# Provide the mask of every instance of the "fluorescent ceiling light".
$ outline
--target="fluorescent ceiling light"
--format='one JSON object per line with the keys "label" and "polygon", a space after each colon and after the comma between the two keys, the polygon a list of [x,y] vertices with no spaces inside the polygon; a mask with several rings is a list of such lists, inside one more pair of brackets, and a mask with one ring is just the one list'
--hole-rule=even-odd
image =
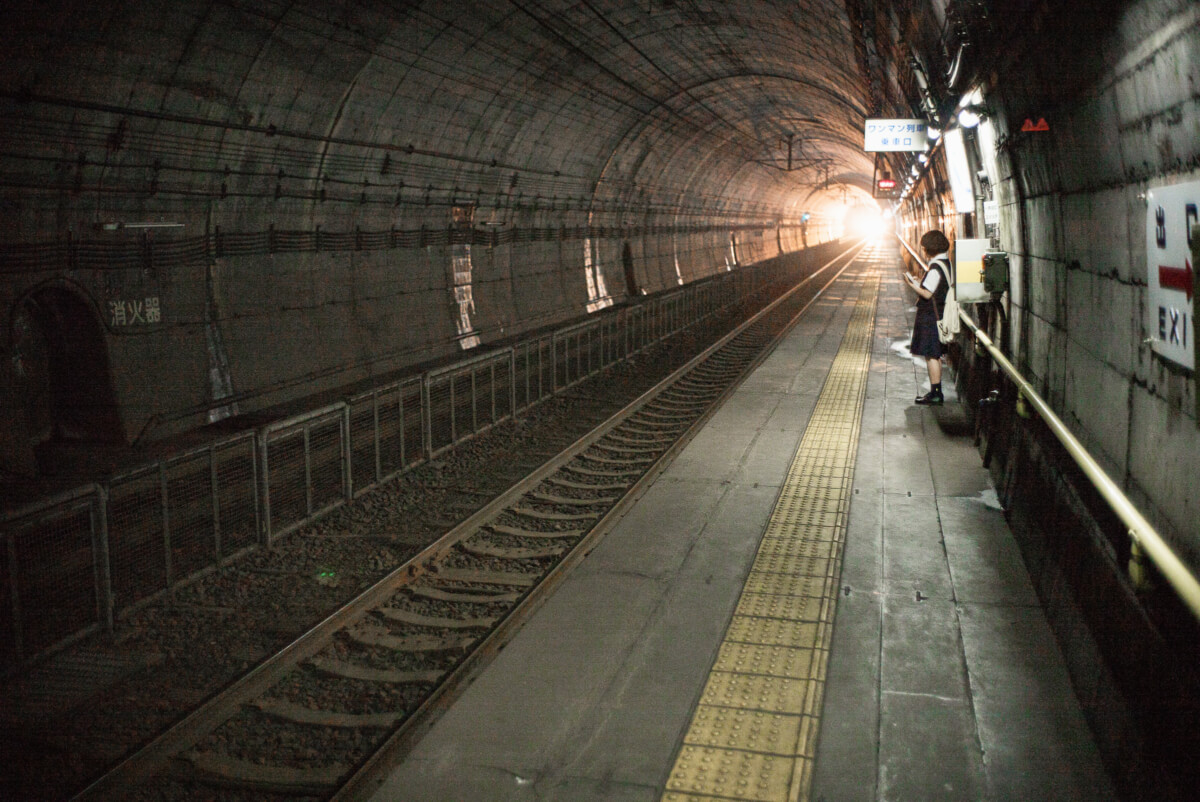
{"label": "fluorescent ceiling light", "polygon": [[979,113],[973,107],[968,107],[961,110],[958,115],[958,122],[964,128],[973,128],[979,125],[982,119]]}
{"label": "fluorescent ceiling light", "polygon": [[960,214],[969,214],[974,212],[974,189],[965,147],[964,136],[961,129],[952,129],[945,134],[945,149],[947,165],[956,212]]}

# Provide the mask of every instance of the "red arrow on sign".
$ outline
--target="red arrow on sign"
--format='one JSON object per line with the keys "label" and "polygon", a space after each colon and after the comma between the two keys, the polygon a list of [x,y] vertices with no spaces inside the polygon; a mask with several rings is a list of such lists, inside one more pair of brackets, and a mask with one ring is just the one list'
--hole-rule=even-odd
{"label": "red arrow on sign", "polygon": [[1193,271],[1190,261],[1185,259],[1185,268],[1179,268],[1159,266],[1159,282],[1160,288],[1177,290],[1186,293],[1188,299],[1192,299],[1193,291]]}

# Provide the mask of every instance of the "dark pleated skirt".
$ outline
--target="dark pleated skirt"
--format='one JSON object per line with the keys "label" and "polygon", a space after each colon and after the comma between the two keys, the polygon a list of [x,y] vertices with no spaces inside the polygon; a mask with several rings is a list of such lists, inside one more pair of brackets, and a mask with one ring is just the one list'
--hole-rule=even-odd
{"label": "dark pleated skirt", "polygon": [[919,299],[914,327],[910,347],[911,355],[929,358],[940,358],[944,353],[944,348],[938,337],[937,324],[938,320],[932,299]]}

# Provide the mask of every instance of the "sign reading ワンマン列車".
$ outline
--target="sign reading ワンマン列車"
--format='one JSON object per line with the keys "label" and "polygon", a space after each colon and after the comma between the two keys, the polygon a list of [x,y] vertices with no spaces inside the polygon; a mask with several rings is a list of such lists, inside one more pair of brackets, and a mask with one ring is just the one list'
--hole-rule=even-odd
{"label": "sign reading \u30ef\u30f3\u30de\u30f3\u5217\u8eca", "polygon": [[864,152],[923,152],[928,144],[928,127],[926,121],[921,119],[867,119],[864,128]]}
{"label": "sign reading \u30ef\u30f3\u30de\u30f3\u5217\u8eca", "polygon": [[1148,328],[1154,352],[1171,362],[1190,369],[1194,367],[1195,359],[1193,340],[1195,336],[1193,315],[1194,271],[1191,255],[1192,228],[1199,222],[1200,196],[1200,181],[1156,188],[1147,193],[1147,233]]}

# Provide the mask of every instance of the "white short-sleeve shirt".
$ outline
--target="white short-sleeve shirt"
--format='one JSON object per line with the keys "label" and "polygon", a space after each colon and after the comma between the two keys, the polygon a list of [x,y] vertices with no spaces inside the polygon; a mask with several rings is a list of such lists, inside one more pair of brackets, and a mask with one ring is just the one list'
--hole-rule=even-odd
{"label": "white short-sleeve shirt", "polygon": [[939,254],[930,261],[930,268],[926,273],[921,283],[921,287],[932,293],[936,291],[941,281],[941,273],[933,268],[933,262],[937,260],[944,271],[946,268],[946,261],[940,258],[944,254]]}

